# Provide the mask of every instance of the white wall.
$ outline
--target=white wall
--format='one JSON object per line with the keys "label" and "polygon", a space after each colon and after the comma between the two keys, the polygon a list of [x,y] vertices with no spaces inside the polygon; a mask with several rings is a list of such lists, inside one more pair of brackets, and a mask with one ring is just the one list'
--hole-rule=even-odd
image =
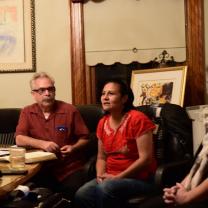
{"label": "white wall", "polygon": [[189,116],[192,120],[193,136],[193,148],[194,154],[196,153],[203,139],[206,132],[204,121],[205,115],[206,107],[208,106],[204,105],[200,105],[198,106],[194,106],[186,107],[186,110]]}
{"label": "white wall", "polygon": [[[55,78],[57,90],[57,98],[71,103],[72,92],[71,94],[71,73],[70,66],[71,62],[70,57],[70,36],[69,11],[68,0],[35,0],[36,40],[37,68],[37,71],[47,71]],[[32,102],[30,94],[29,84],[28,83],[33,73],[10,73],[6,74],[0,74],[0,108],[9,107],[22,107]],[[206,24],[208,21],[208,0],[205,0],[205,33],[206,55],[206,71],[208,74],[208,37],[208,24]],[[158,22],[158,25],[164,25],[165,31],[169,20],[167,17],[164,21]],[[133,2],[139,5],[153,1],[154,0],[146,0],[134,1]],[[109,0],[97,4],[97,6],[108,3],[113,3]],[[98,36],[92,40],[95,42],[100,40],[100,36]],[[118,8],[113,8],[112,10],[113,14],[117,13]],[[87,5],[94,5],[93,1],[87,1]],[[179,1],[171,0],[173,2],[179,2],[175,5],[181,4],[182,0]],[[180,16],[177,12],[176,18],[180,17],[182,13],[181,7],[180,12]],[[93,15],[94,20],[99,17],[94,15]],[[180,34],[185,33],[182,30]],[[116,40],[119,35],[114,38]],[[138,45],[132,45],[132,47],[137,46]],[[108,17],[111,14],[107,13]],[[157,3],[162,1],[158,0]],[[120,4],[121,7],[124,4]],[[95,12],[94,10],[89,12]],[[90,36],[86,37],[90,39]],[[110,48],[112,51],[114,48]],[[122,10],[123,7],[119,9]],[[208,80],[207,85],[208,87]],[[207,102],[208,104],[208,97]]]}
{"label": "white wall", "polygon": [[[67,102],[71,102],[71,79],[70,66],[71,62],[70,57],[70,36],[69,11],[68,0],[35,0],[35,12],[36,34],[36,59],[37,71],[45,71],[55,78],[56,85],[57,91],[57,99],[63,100]],[[34,73],[8,73],[6,74],[0,74],[0,108],[17,107],[22,107],[29,104],[33,102],[30,94],[29,81],[33,74]]]}
{"label": "white wall", "polygon": [[[85,42],[86,47],[86,61],[88,65],[94,65],[98,63],[112,64],[116,62],[127,63],[131,63],[132,61],[147,62],[159,56],[163,50],[167,50],[170,55],[174,57],[176,61],[186,61],[185,27],[184,0],[106,0],[104,1],[87,1],[84,5]],[[137,52],[133,52],[132,48],[138,48]]]}

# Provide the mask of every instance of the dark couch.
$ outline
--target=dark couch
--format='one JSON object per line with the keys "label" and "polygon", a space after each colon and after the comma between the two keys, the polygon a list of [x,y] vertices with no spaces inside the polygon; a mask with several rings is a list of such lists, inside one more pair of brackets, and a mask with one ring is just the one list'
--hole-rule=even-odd
{"label": "dark couch", "polygon": [[15,144],[14,134],[16,129],[16,126],[18,122],[20,112],[20,108],[7,108],[3,109],[0,109],[0,146],[4,146],[11,145]]}
{"label": "dark couch", "polygon": [[[155,182],[158,188],[160,192],[164,186],[169,186],[182,179],[189,169],[192,161],[193,152],[192,143],[192,122],[189,118],[184,109],[179,106],[171,104],[164,104],[166,105],[154,106],[139,106],[137,109],[143,112],[158,125],[158,130],[155,136],[156,156],[159,166],[156,173]],[[80,112],[86,124],[90,131],[90,143],[86,151],[84,153],[89,160],[85,168],[86,172],[86,176],[88,180],[95,177],[95,164],[97,148],[97,139],[95,133],[98,121],[103,116],[103,112],[99,105],[77,105],[76,107]],[[0,145],[14,144],[15,142],[14,137],[13,137],[18,120],[20,109],[0,109]],[[137,207],[138,200],[140,204],[141,198],[136,197],[130,200],[131,207]],[[156,112],[158,107],[162,108],[160,117],[156,116]]]}

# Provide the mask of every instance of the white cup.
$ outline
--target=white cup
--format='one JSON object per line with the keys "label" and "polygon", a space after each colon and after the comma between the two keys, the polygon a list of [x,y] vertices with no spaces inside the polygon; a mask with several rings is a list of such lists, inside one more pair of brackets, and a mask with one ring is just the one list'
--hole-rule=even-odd
{"label": "white cup", "polygon": [[24,169],[25,167],[25,152],[26,152],[25,148],[19,147],[11,147],[10,150],[10,165],[11,169]]}

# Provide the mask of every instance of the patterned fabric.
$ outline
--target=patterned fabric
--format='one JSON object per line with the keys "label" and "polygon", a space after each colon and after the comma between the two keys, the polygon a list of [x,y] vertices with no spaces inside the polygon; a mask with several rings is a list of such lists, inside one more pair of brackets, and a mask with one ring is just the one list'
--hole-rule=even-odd
{"label": "patterned fabric", "polygon": [[[139,158],[138,150],[137,148],[136,139],[144,134],[149,131],[153,131],[155,128],[155,126],[149,118],[142,113],[136,110],[131,110],[125,114],[123,119],[119,127],[115,131],[110,127],[109,120],[109,115],[104,116],[100,121],[98,125],[97,132],[97,137],[102,140],[103,146],[107,156],[106,165],[107,163],[107,172],[111,174],[115,175],[121,172],[130,166],[133,162]],[[139,172],[137,178],[141,179],[145,179],[156,170],[156,163],[153,157],[153,161],[148,168],[144,170]]]}

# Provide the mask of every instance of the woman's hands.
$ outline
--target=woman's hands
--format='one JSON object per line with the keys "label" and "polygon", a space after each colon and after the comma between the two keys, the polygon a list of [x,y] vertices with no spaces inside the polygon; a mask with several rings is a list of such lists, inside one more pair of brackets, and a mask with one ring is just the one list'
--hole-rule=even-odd
{"label": "woman's hands", "polygon": [[185,188],[181,183],[176,183],[176,185],[170,188],[165,188],[164,191],[163,200],[164,198],[165,203],[170,204],[184,204],[188,202],[189,201],[188,198],[189,195],[187,190]]}
{"label": "woman's hands", "polygon": [[106,173],[103,174],[98,176],[97,177],[97,183],[102,183],[103,181],[111,179],[112,180],[113,179],[117,179],[120,177],[118,175],[114,175]]}

